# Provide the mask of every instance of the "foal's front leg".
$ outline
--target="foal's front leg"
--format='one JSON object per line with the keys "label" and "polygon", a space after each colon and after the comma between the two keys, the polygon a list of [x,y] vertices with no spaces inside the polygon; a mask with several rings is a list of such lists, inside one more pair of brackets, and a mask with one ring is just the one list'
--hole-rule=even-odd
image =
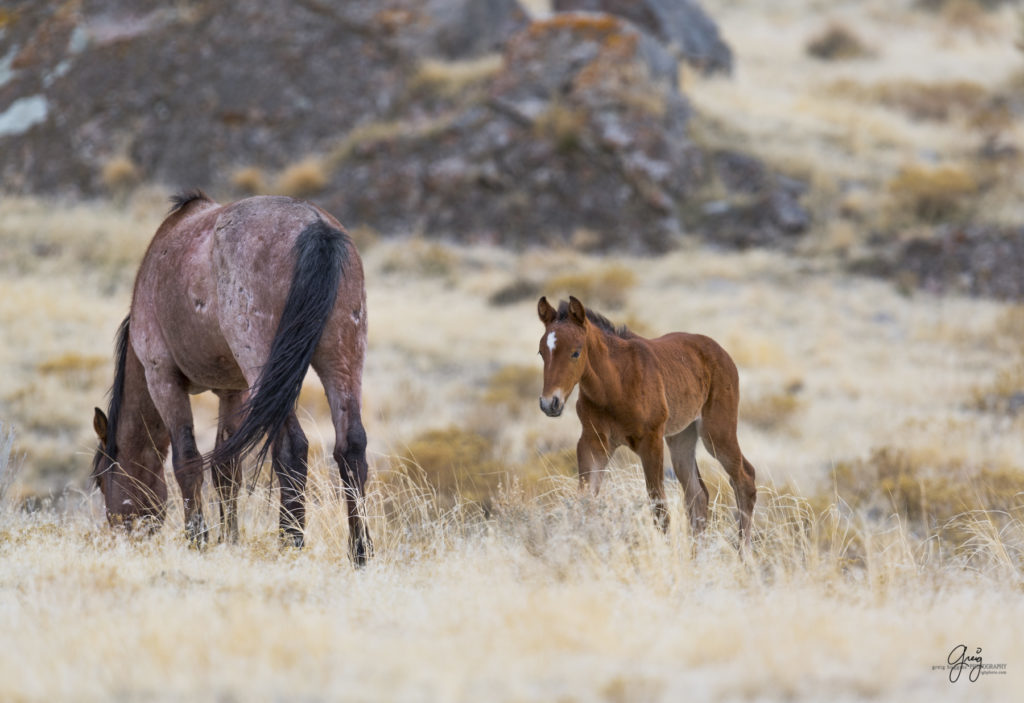
{"label": "foal's front leg", "polygon": [[598,495],[614,447],[610,446],[609,437],[584,423],[584,430],[577,444],[577,455],[579,486],[581,492],[585,492],[588,488],[592,490],[594,495]]}
{"label": "foal's front leg", "polygon": [[669,525],[669,515],[664,488],[664,467],[663,463],[664,455],[664,440],[661,430],[644,436],[635,442],[635,451],[640,455],[648,494],[651,502],[655,523],[663,532],[667,532]]}

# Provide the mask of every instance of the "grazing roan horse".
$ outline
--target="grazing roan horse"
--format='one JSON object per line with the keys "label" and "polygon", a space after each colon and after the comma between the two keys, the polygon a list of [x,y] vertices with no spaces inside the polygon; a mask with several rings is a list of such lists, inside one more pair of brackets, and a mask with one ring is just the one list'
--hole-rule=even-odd
{"label": "grazing roan horse", "polygon": [[[193,543],[204,543],[207,531],[200,503],[204,464],[208,461],[220,504],[221,539],[238,540],[237,497],[241,481],[241,455],[263,441],[257,467],[269,451],[280,486],[280,528],[283,543],[303,546],[308,443],[295,414],[295,404],[308,368],[312,364],[325,389],[335,431],[334,456],[345,484],[351,558],[360,565],[371,555],[372,546],[359,506],[367,476],[366,436],[361,419],[361,383],[367,336],[367,314],[362,262],[350,237],[336,219],[311,203],[284,197],[255,197],[222,206],[196,190],[173,197],[173,208],[156,232],[138,270],[130,311],[117,335],[115,376],[107,414],[97,408],[93,423],[100,440],[91,473],[103,493],[109,522],[130,525],[140,518],[159,525],[165,514],[166,489],[163,462],[170,444],[174,474],[183,495],[186,531]],[[197,451],[189,395],[209,390],[219,397],[220,409],[215,448],[207,458]]]}
{"label": "grazing roan horse", "polygon": [[657,524],[666,531],[669,520],[663,484],[664,442],[669,446],[673,468],[684,489],[692,534],[699,535],[707,524],[708,492],[698,470],[695,454],[698,437],[726,470],[735,493],[741,550],[749,549],[752,512],[756,501],[755,470],[742,454],[737,439],[739,388],[737,367],[724,349],[709,337],[676,332],[654,339],[643,338],[622,327],[616,329],[606,318],[586,308],[573,296],[555,310],[543,296],[538,302],[538,314],[546,329],[539,345],[545,368],[540,407],[550,417],[560,416],[575,385],[580,387],[576,408],[583,430],[576,449],[581,490],[589,484],[596,494],[609,459],[617,447],[626,445],[639,455]]}

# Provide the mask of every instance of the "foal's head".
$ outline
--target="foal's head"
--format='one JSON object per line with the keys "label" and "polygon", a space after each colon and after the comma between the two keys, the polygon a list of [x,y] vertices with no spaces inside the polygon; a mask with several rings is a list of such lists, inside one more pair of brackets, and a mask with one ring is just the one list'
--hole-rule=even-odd
{"label": "foal's head", "polygon": [[587,365],[586,337],[588,321],[584,305],[576,298],[571,296],[568,305],[564,310],[558,311],[550,305],[545,297],[540,298],[538,305],[538,315],[546,329],[540,341],[539,352],[544,361],[543,391],[540,400],[540,407],[549,417],[556,417],[561,414],[572,391],[579,382]]}

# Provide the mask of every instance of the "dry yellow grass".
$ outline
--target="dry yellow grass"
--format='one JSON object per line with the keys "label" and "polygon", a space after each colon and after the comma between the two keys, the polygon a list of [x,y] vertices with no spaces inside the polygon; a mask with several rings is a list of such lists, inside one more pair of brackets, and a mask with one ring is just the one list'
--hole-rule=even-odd
{"label": "dry yellow grass", "polygon": [[322,190],[328,182],[330,175],[329,170],[322,159],[315,157],[309,157],[285,168],[277,177],[275,181],[276,191],[282,194],[298,197],[304,197],[311,196]]}
{"label": "dry yellow grass", "polygon": [[[88,419],[109,381],[110,337],[127,305],[132,263],[106,263],[103,277],[77,255],[99,241],[109,256],[140,255],[155,223],[134,213],[164,207],[133,199],[121,210],[78,206],[70,215],[47,203],[11,200],[1,210],[8,256],[0,312],[10,343],[0,351],[3,426],[13,425],[23,473],[0,505],[0,627],[0,700],[76,699],[551,700],[789,699],[1008,700],[1020,694],[1024,567],[1024,529],[1011,487],[1022,472],[1022,419],[1003,410],[978,411],[978,389],[1005,387],[1019,358],[1019,308],[986,301],[903,296],[883,282],[854,278],[762,250],[733,255],[689,249],[654,259],[619,258],[617,265],[636,274],[612,320],[636,320],[656,332],[678,329],[710,333],[735,353],[750,417],[741,419],[741,442],[760,473],[754,557],[744,566],[732,546],[731,496],[721,471],[703,452],[699,460],[715,501],[710,539],[698,558],[691,555],[678,483],[668,484],[674,523],[667,539],[653,529],[635,458],[620,452],[600,500],[578,498],[569,470],[579,425],[572,415],[554,421],[534,409],[529,368],[539,393],[541,368],[535,352],[541,330],[532,298],[494,308],[485,301],[518,270],[547,281],[569,270],[601,271],[605,262],[582,254],[449,247],[421,242],[379,242],[366,253],[371,332],[363,399],[373,470],[368,503],[378,556],[362,573],[349,566],[337,475],[329,461],[331,425],[312,376],[299,402],[313,448],[309,542],[303,553],[279,552],[275,540],[276,502],[264,487],[244,499],[243,542],[195,553],[184,544],[179,503],[157,537],[135,541],[110,534],[85,479],[92,442]],[[484,494],[458,491],[471,466],[461,466],[454,487],[421,481],[416,455],[455,449],[437,432],[453,426],[487,442],[478,469],[492,467]],[[936,667],[961,640],[984,648],[986,662],[1008,664],[1008,674],[953,686]],[[916,472],[892,473],[893,502],[872,489],[881,450],[912,458]],[[69,482],[61,511],[21,512],[20,499]],[[211,446],[216,405],[196,397],[199,444]],[[920,517],[960,505],[954,492],[963,484],[968,511],[947,526]],[[41,257],[18,231],[45,233],[61,253]],[[978,510],[997,489],[1000,514]],[[441,265],[416,266],[415,249]],[[961,469],[943,483],[943,466]]]}

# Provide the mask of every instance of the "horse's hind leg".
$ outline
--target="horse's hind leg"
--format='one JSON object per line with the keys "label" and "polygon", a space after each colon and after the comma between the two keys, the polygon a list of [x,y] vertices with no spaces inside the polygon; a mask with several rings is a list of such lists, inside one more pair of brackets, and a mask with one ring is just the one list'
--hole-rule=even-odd
{"label": "horse's hind leg", "polygon": [[347,385],[317,369],[324,383],[335,430],[335,444],[333,455],[345,485],[344,490],[348,519],[350,556],[355,566],[363,566],[372,555],[373,547],[367,526],[361,511],[361,503],[365,495],[365,486],[368,476],[368,464],[366,456],[367,436],[361,420],[360,400],[357,384],[355,391],[346,390]]}
{"label": "horse's hind leg", "polygon": [[735,408],[713,407],[710,402],[706,408],[700,425],[702,440],[709,453],[719,461],[728,475],[733,489],[737,506],[737,519],[739,526],[739,538],[741,551],[750,549],[752,515],[756,499],[755,469],[744,457],[739,446],[736,434],[736,415]]}
{"label": "horse's hind leg", "polygon": [[[237,509],[237,500],[242,477],[241,457],[235,457],[226,463],[211,465],[211,474],[217,492],[220,514],[220,541],[238,542],[239,536]],[[216,446],[220,447],[238,428],[242,421],[240,410],[245,394],[241,392],[224,392],[219,394],[220,404]]]}
{"label": "horse's hind leg", "polygon": [[699,421],[695,421],[682,431],[665,439],[669,447],[673,468],[684,490],[692,537],[699,536],[705,529],[707,520],[709,493],[699,473],[695,453],[698,436]]}
{"label": "horse's hind leg", "polygon": [[307,476],[308,441],[294,412],[292,412],[274,442],[272,449],[272,464],[280,485],[280,536],[283,544],[300,548],[304,545],[305,509],[305,488]]}

